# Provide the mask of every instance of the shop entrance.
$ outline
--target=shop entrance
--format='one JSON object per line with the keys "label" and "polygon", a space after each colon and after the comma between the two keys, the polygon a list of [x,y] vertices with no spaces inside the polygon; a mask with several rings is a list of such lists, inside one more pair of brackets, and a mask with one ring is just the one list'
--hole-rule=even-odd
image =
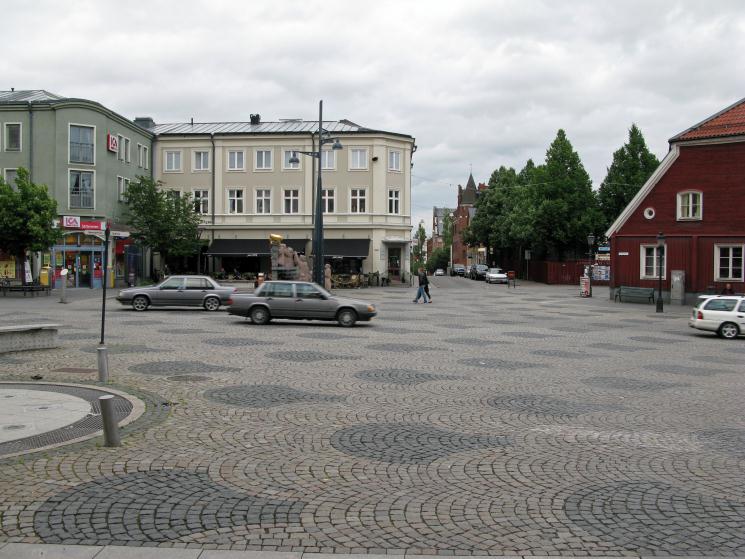
{"label": "shop entrance", "polygon": [[388,247],[388,278],[391,280],[400,280],[401,274],[401,247]]}

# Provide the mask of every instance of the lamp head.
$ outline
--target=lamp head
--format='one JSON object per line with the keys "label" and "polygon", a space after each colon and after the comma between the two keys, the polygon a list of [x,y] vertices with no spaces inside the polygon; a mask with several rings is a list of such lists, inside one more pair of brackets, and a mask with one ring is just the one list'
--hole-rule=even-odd
{"label": "lamp head", "polygon": [[299,164],[299,160],[297,151],[292,151],[289,160],[289,164]]}
{"label": "lamp head", "polygon": [[595,237],[594,234],[589,234],[588,236],[587,234],[587,239],[588,245],[592,246],[593,245],[595,241]]}
{"label": "lamp head", "polygon": [[657,246],[659,247],[663,247],[665,243],[665,235],[661,232],[659,232],[657,236]]}
{"label": "lamp head", "polygon": [[342,144],[341,143],[338,138],[335,138],[332,147],[333,150],[339,150],[343,148]]}

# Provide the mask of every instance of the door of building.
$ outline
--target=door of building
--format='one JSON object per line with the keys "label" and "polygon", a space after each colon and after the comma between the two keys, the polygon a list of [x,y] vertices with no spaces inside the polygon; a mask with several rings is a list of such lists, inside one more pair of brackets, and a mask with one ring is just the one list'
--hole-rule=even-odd
{"label": "door of building", "polygon": [[390,247],[388,250],[388,279],[399,280],[401,275],[401,247]]}

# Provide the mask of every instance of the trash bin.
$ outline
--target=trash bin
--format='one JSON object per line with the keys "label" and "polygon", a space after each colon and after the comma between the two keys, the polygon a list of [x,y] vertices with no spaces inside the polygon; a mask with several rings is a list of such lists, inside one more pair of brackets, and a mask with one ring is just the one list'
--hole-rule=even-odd
{"label": "trash bin", "polygon": [[39,278],[40,285],[47,287],[50,285],[51,277],[51,269],[48,265],[41,268]]}

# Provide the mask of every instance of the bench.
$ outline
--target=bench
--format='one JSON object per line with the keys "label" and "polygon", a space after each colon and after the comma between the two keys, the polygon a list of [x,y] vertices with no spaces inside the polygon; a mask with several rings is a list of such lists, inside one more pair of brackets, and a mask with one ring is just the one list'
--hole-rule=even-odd
{"label": "bench", "polygon": [[42,285],[36,282],[28,284],[23,284],[15,282],[11,282],[6,280],[0,284],[0,289],[2,290],[3,296],[7,296],[7,292],[23,292],[24,298],[29,292],[33,296],[44,291],[48,297],[51,292],[51,285],[47,286]]}
{"label": "bench", "polygon": [[46,349],[58,347],[58,324],[22,324],[16,325],[0,326],[0,354],[10,352],[40,349]]}
{"label": "bench", "polygon": [[633,287],[625,286],[620,286],[616,291],[614,299],[623,302],[624,298],[639,299],[645,299],[649,302],[655,303],[655,292],[654,288]]}

